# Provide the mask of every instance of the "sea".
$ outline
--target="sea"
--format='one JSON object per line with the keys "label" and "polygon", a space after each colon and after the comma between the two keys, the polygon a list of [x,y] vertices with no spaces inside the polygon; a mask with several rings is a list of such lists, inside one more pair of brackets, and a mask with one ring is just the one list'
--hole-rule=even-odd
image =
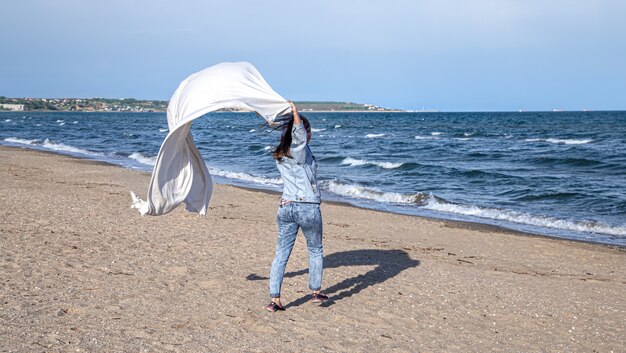
{"label": "sea", "polygon": [[[311,122],[313,135],[310,146],[318,162],[318,177],[324,200],[346,202],[356,206],[388,212],[493,225],[533,234],[621,246],[626,246],[626,111],[601,111],[597,112],[482,112],[460,113],[384,112],[318,112],[304,113]],[[20,112],[2,112],[0,116],[0,144],[53,152],[111,163],[128,168],[151,172],[161,144],[168,133],[166,113]],[[214,112],[194,121],[192,131],[196,144],[216,182],[261,189],[280,191],[283,185],[271,154],[281,135],[253,113]],[[133,190],[144,198],[146,190]]]}

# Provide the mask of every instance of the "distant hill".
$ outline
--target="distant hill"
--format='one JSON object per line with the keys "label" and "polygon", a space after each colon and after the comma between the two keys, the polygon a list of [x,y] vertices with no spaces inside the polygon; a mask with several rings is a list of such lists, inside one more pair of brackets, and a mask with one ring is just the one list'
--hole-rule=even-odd
{"label": "distant hill", "polygon": [[295,103],[300,111],[306,111],[400,111],[397,109],[385,108],[377,106],[370,104],[363,104],[348,102],[328,102],[306,101],[296,101]]}
{"label": "distant hill", "polygon": [[[151,100],[139,100],[131,98],[125,99],[89,98],[12,98],[0,97],[0,109],[9,110],[38,111],[78,111],[121,112],[162,112],[166,111],[168,101]],[[18,109],[20,105],[22,109]],[[8,106],[13,109],[8,109]]]}
{"label": "distant hill", "polygon": [[[97,98],[8,98],[0,96],[0,111],[71,111],[116,112],[166,112],[168,101],[158,100],[139,100],[131,98],[119,99]],[[348,102],[329,102],[307,101],[296,101],[295,103],[301,111],[400,111],[397,109],[385,108],[369,104],[363,104]]]}

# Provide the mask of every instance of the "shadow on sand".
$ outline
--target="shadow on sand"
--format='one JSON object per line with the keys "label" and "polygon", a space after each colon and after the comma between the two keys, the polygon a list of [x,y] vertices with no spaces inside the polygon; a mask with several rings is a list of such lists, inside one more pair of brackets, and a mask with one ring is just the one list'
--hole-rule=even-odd
{"label": "shadow on sand", "polygon": [[[324,269],[348,266],[367,266],[376,265],[375,268],[365,273],[346,279],[323,290],[323,292],[329,295],[329,300],[320,305],[327,307],[332,305],[337,301],[350,296],[357,294],[367,287],[381,283],[397,275],[404,270],[413,267],[419,266],[420,261],[411,259],[406,251],[400,250],[365,249],[333,253],[324,257]],[[310,295],[308,294],[299,298],[285,306],[286,308],[299,306],[310,300]],[[302,275],[308,273],[308,269],[303,269],[298,271],[286,273],[284,277],[288,278]],[[246,277],[247,280],[268,280],[269,278],[256,275],[257,274],[251,274]]]}

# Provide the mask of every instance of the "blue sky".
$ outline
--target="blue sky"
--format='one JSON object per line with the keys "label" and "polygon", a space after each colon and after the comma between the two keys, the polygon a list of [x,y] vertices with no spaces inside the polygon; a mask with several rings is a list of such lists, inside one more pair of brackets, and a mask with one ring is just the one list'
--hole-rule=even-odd
{"label": "blue sky", "polygon": [[249,61],[255,65],[277,92],[289,99],[348,101],[408,109],[430,108],[449,111],[626,109],[626,0],[471,0],[466,1],[370,0],[271,1],[55,0],[3,0],[0,27],[0,95],[10,97],[97,97],[155,99],[168,99],[180,81],[193,72],[222,61]]}

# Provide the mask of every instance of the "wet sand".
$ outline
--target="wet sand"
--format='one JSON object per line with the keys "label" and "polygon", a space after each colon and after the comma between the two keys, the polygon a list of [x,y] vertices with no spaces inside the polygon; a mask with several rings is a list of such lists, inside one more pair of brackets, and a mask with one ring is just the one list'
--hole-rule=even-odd
{"label": "wet sand", "polygon": [[320,306],[310,302],[307,287],[307,254],[303,236],[299,237],[289,262],[282,295],[287,311],[269,314],[264,308],[268,301],[268,275],[276,241],[277,195],[223,185],[216,186],[207,218],[188,213],[181,208],[162,217],[142,217],[130,207],[130,189],[143,197],[149,182],[149,174],[82,159],[0,146],[0,352],[114,352],[300,351],[357,352],[624,352],[626,348],[626,250],[602,245],[522,235],[469,223],[448,222],[360,209],[338,204],[323,203],[325,260],[324,287],[332,300]]}

